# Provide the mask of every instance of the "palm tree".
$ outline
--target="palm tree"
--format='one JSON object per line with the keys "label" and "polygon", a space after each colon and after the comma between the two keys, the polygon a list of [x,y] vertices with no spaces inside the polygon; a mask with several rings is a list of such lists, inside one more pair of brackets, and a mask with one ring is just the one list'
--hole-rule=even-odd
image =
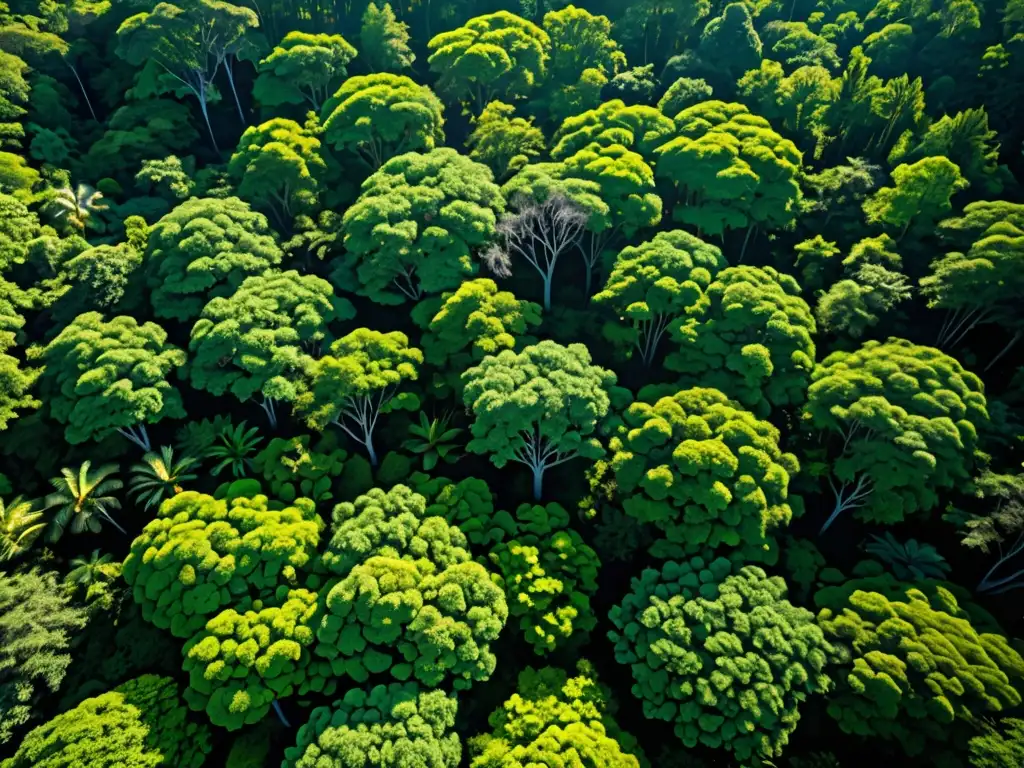
{"label": "palm tree", "polygon": [[76,585],[88,588],[94,584],[105,582],[110,580],[109,568],[112,558],[110,554],[100,554],[100,549],[95,549],[86,557],[78,557],[71,560],[71,569],[67,575],[66,580]]}
{"label": "palm tree", "polygon": [[45,523],[41,521],[44,513],[35,509],[33,501],[28,501],[19,496],[6,504],[0,498],[0,562],[10,561],[22,555],[28,550],[45,527]]}
{"label": "palm tree", "polygon": [[173,449],[169,446],[162,446],[159,454],[152,452],[145,454],[142,462],[133,466],[131,470],[132,476],[129,485],[130,493],[135,496],[136,503],[143,503],[146,510],[161,503],[164,498],[181,492],[183,483],[196,479],[197,475],[188,471],[199,463],[194,457],[186,456],[175,462],[173,455]]}
{"label": "palm tree", "polygon": [[58,508],[50,524],[49,540],[58,541],[69,526],[72,533],[80,533],[84,531],[99,532],[102,527],[100,519],[105,520],[123,533],[127,533],[111,516],[108,510],[121,508],[120,500],[106,494],[123,488],[123,482],[110,476],[118,471],[117,464],[107,464],[91,473],[91,461],[85,460],[76,473],[69,468],[63,468],[61,477],[50,479],[55,492],[46,496],[45,503],[47,509]]}
{"label": "palm tree", "polygon": [[[107,205],[103,200],[103,194],[88,184],[80,183],[73,190],[69,185],[55,190],[48,204],[49,208],[55,211],[54,219],[65,219],[71,226],[79,231],[84,231],[90,224],[90,220],[98,214],[108,209]],[[103,229],[102,224],[94,224],[93,227],[99,230]]]}

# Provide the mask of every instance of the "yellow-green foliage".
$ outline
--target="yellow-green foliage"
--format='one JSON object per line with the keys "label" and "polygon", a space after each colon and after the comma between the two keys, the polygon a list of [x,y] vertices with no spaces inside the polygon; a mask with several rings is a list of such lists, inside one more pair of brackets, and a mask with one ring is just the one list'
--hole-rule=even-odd
{"label": "yellow-green foliage", "polygon": [[962,741],[965,722],[984,715],[993,716],[1022,704],[1018,688],[1024,684],[1024,660],[1003,635],[981,631],[950,590],[933,581],[921,585],[901,584],[888,575],[849,581],[842,585],[820,590],[815,599],[821,609],[818,620],[827,635],[843,652],[845,675],[837,675],[841,682],[827,708],[845,732],[896,740],[910,756],[922,753],[929,742]]}

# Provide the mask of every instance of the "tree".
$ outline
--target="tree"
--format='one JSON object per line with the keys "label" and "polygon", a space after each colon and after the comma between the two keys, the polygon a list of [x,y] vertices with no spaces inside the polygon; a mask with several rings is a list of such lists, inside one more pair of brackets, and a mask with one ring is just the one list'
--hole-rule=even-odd
{"label": "tree", "polygon": [[630,57],[648,63],[678,49],[688,37],[698,23],[711,12],[711,3],[707,0],[699,0],[681,5],[671,0],[640,0],[627,5],[615,21],[614,30],[619,39],[630,45]]}
{"label": "tree", "polygon": [[[589,219],[588,211],[576,200],[582,198],[592,204],[604,206],[597,196],[599,186],[593,182],[575,183],[568,179],[564,187],[572,193],[576,199],[571,199],[558,187],[564,186],[552,179],[551,193],[544,192],[541,201],[531,195],[518,193],[510,199],[513,211],[501,220],[498,229],[505,247],[495,246],[485,252],[483,259],[490,269],[501,278],[511,276],[511,254],[516,254],[532,266],[543,279],[543,306],[545,311],[550,311],[554,273],[561,255],[578,241]],[[507,185],[506,189],[518,187],[522,181],[521,177],[536,170],[538,166],[528,166]]]}
{"label": "tree", "polygon": [[135,184],[139,191],[153,194],[175,205],[192,196],[195,185],[193,177],[195,173],[195,157],[189,156],[182,159],[173,154],[161,159],[143,160],[141,168],[134,178]]}
{"label": "tree", "polygon": [[259,74],[253,84],[253,98],[263,106],[272,108],[285,104],[308,104],[311,109],[318,112],[329,95],[334,93],[347,74],[347,65],[356,55],[356,49],[339,34],[315,34],[292,30],[276,45],[268,56],[259,62]]}
{"label": "tree", "polygon": [[329,571],[342,576],[327,589],[324,617],[317,633],[317,654],[329,660],[336,675],[344,674],[363,684],[371,674],[389,673],[398,680],[413,678],[432,689],[449,679],[456,690],[468,689],[474,682],[489,679],[497,662],[491,646],[497,639],[509,615],[503,591],[494,583],[495,577],[469,555],[465,534],[439,517],[426,515],[425,498],[398,484],[388,492],[375,488],[353,501],[336,505],[332,517],[332,537],[322,561]]}
{"label": "tree", "polygon": [[505,202],[487,167],[472,161],[447,147],[424,154],[408,153],[391,159],[363,183],[360,197],[345,213],[343,219],[345,258],[331,276],[337,286],[358,286],[358,292],[381,304],[400,304],[407,300],[419,301],[424,294],[455,290],[463,279],[477,272],[472,252],[487,245],[495,236],[498,216],[504,211]]}
{"label": "tree", "polygon": [[698,51],[702,57],[709,61],[720,62],[719,66],[726,71],[733,81],[745,72],[758,67],[762,54],[762,43],[754,26],[749,7],[741,1],[725,5],[721,15],[709,21],[701,34]]}
{"label": "tree", "polygon": [[644,365],[649,366],[656,357],[661,339],[670,323],[680,317],[699,312],[709,285],[726,263],[719,249],[681,230],[659,233],[651,240],[636,246],[627,246],[617,255],[604,289],[592,298],[596,304],[607,304],[617,315],[617,321],[604,324],[604,336],[629,359],[636,348]]}
{"label": "tree", "polygon": [[20,728],[38,716],[37,704],[48,693],[57,693],[71,662],[70,648],[73,636],[87,625],[86,609],[72,605],[71,596],[62,586],[56,573],[33,569],[15,574],[0,574],[0,688],[0,743],[8,744]]}
{"label": "tree", "polygon": [[162,766],[180,768],[200,768],[211,748],[208,728],[190,722],[176,684],[171,678],[144,675],[127,682],[111,691],[83,701],[71,710],[59,714],[27,735],[15,754],[2,763],[3,768],[69,768],[74,765],[88,765],[92,768],[126,768],[130,766]]}
{"label": "tree", "polygon": [[18,496],[5,503],[0,498],[0,562],[6,562],[17,559],[28,552],[46,526],[42,511],[35,508],[35,503]]}
{"label": "tree", "polygon": [[471,430],[473,437],[467,447],[471,453],[490,454],[492,463],[501,470],[509,460],[525,464],[533,474],[534,500],[541,500],[543,476],[546,470],[577,457],[598,458],[602,450],[594,436],[598,422],[607,415],[610,403],[607,390],[616,383],[615,374],[592,364],[589,351],[583,344],[571,344],[567,348],[546,339],[518,353],[508,350],[486,357],[480,365],[463,372],[464,401],[475,417]]}
{"label": "tree", "polygon": [[[22,335],[22,329],[26,321],[19,310],[18,288],[0,277],[0,431],[6,430],[11,424],[19,418],[21,411],[40,407],[41,402],[31,394],[41,370],[23,366],[20,359],[7,353],[13,351]],[[0,248],[3,247],[2,223],[0,223]],[[3,222],[2,200],[0,200],[0,222]]]}
{"label": "tree", "polygon": [[853,352],[835,351],[814,367],[802,416],[805,426],[831,439],[822,450],[808,452],[815,463],[812,474],[828,476],[836,504],[821,530],[826,530],[843,511],[852,509],[857,518],[870,522],[895,523],[916,512],[932,510],[939,502],[938,491],[969,481],[976,460],[978,432],[988,421],[982,382],[954,359],[933,348],[920,346],[894,337],[886,342],[869,341]]}
{"label": "tree", "polygon": [[168,379],[169,374],[186,363],[186,353],[167,342],[167,332],[154,322],[140,324],[132,317],[118,316],[106,323],[97,311],[80,315],[37,354],[46,366],[40,379],[41,394],[51,417],[65,426],[65,439],[73,444],[102,439],[115,431],[147,452],[151,449],[146,427],[165,418],[183,418],[185,413],[180,393]]}
{"label": "tree", "polygon": [[181,639],[191,638],[222,610],[249,598],[256,600],[271,598],[279,587],[293,586],[300,572],[315,556],[323,525],[309,499],[299,499],[280,510],[269,510],[266,496],[238,497],[229,501],[186,490],[162,502],[157,518],[149,522],[131,545],[131,550],[124,562],[123,575],[147,621]]}
{"label": "tree", "polygon": [[999,475],[986,470],[975,482],[977,495],[984,499],[991,508],[985,515],[965,514],[961,527],[961,545],[990,556],[995,552],[995,560],[977,585],[976,591],[980,593],[1000,594],[1024,587],[1024,570],[1016,569],[1019,564],[1018,556],[1024,551],[1024,475]]}
{"label": "tree", "polygon": [[565,119],[553,137],[552,158],[564,161],[595,143],[603,147],[620,145],[638,153],[648,161],[651,157],[651,152],[673,129],[673,122],[657,109],[646,105],[627,105],[620,99],[611,99],[595,108]]}
{"label": "tree", "polygon": [[186,455],[175,460],[173,448],[169,446],[162,446],[159,454],[152,452],[145,454],[141,463],[133,465],[131,478],[129,482],[129,493],[135,497],[135,502],[142,504],[147,511],[161,503],[165,499],[183,491],[182,484],[195,480],[198,476],[191,471],[200,463],[196,458]]}
{"label": "tree", "polygon": [[1004,718],[999,722],[1000,728],[986,727],[984,733],[971,739],[969,743],[971,765],[975,768],[1011,768],[1024,760],[1024,721],[1012,718]]}
{"label": "tree", "polygon": [[789,501],[788,480],[800,470],[795,455],[780,450],[780,433],[772,424],[736,407],[719,390],[695,388],[656,398],[656,393],[630,405],[622,415],[623,426],[609,442],[609,464],[615,479],[614,495],[627,515],[660,528],[666,538],[655,543],[651,551],[657,556],[684,557],[728,547],[739,547],[745,560],[775,561],[773,532],[788,525],[793,515]]}
{"label": "tree", "polygon": [[[220,68],[235,51],[250,30],[258,26],[258,19],[254,11],[217,0],[199,0],[184,8],[162,1],[150,11],[139,13],[126,19],[117,30],[117,54],[132,66],[141,67],[153,62],[163,70],[171,82],[168,91],[183,87],[198,100],[214,149],[217,145],[209,115],[209,103],[218,97],[213,81]],[[230,79],[230,67],[225,67]],[[239,115],[244,119],[239,105]]]}
{"label": "tree", "polygon": [[802,194],[798,182],[802,158],[794,144],[774,131],[767,120],[752,113],[742,104],[708,101],[685,109],[675,117],[675,132],[655,150],[657,175],[679,186],[680,199],[673,213],[675,220],[697,227],[699,234],[723,236],[728,229],[746,229],[744,247],[755,228],[770,230],[785,229],[792,226],[798,213]]}
{"label": "tree", "polygon": [[423,353],[410,345],[407,336],[400,332],[383,333],[361,328],[333,342],[330,353],[316,361],[309,370],[307,383],[295,402],[295,408],[312,428],[322,430],[329,424],[336,424],[348,435],[366,448],[372,465],[376,466],[378,460],[372,437],[380,414],[402,408],[415,411],[419,406],[419,400],[414,394],[397,392],[403,382],[418,379],[418,366],[423,363]]}
{"label": "tree", "polygon": [[10,194],[17,198],[28,201],[41,178],[37,170],[28,165],[26,159],[22,156],[7,152],[0,152],[0,193]]}
{"label": "tree", "polygon": [[327,167],[320,154],[320,141],[292,120],[277,118],[260,125],[248,128],[239,140],[239,144],[228,165],[228,172],[234,182],[239,196],[255,205],[269,209],[283,227],[288,227],[294,216],[317,208],[318,195]]}
{"label": "tree", "polygon": [[696,78],[680,77],[672,83],[658,102],[657,107],[664,115],[671,118],[688,108],[705,101],[711,100],[713,89],[704,79]]}
{"label": "tree", "polygon": [[112,517],[109,510],[121,509],[120,500],[109,494],[122,488],[124,484],[114,476],[120,468],[115,464],[105,464],[91,472],[91,461],[85,460],[76,472],[68,468],[61,469],[61,477],[50,479],[54,490],[45,497],[45,507],[49,510],[56,509],[50,521],[49,541],[58,541],[68,529],[74,535],[88,530],[94,534],[102,530],[101,520],[111,524],[123,534],[127,533]]}
{"label": "tree", "polygon": [[820,625],[829,639],[841,647],[844,675],[838,675],[838,688],[830,698],[828,710],[844,732],[896,741],[909,756],[919,755],[927,745],[958,741],[958,734],[975,732],[970,725],[978,716],[995,715],[1019,705],[1022,697],[1016,689],[1024,675],[1024,660],[995,626],[987,627],[973,616],[941,582],[900,583],[889,574],[850,580],[839,586],[823,588],[815,597]]}
{"label": "tree", "polygon": [[230,297],[211,299],[192,329],[189,349],[191,354],[186,370],[193,387],[219,396],[229,392],[242,403],[262,394],[264,409],[274,426],[274,401],[293,402],[299,395],[304,374],[314,363],[314,350],[331,337],[329,325],[332,321],[352,319],[356,312],[348,301],[336,298],[328,282],[316,276],[287,271],[248,277]]}
{"label": "tree", "polygon": [[[31,90],[29,83],[25,76],[29,68],[26,62],[13,52],[9,52],[6,44],[0,54],[0,120],[6,121],[15,120],[25,115],[26,111],[23,105],[28,103]],[[0,38],[6,42],[7,36],[0,30]]]}
{"label": "tree", "polygon": [[596,107],[600,99],[602,87],[626,66],[626,56],[611,37],[611,22],[607,16],[595,16],[588,11],[570,4],[564,8],[550,11],[544,15],[543,28],[550,41],[550,57],[546,79],[544,102],[552,122],[559,122],[570,116]]}
{"label": "tree", "polygon": [[258,275],[281,262],[283,254],[265,217],[251,210],[249,205],[236,197],[220,198],[190,198],[164,216],[151,227],[145,257],[145,277],[155,316],[187,322],[198,318],[205,304],[212,298],[231,295],[249,275]]}
{"label": "tree", "polygon": [[606,768],[640,768],[636,756],[627,752],[616,736],[622,735],[610,715],[611,703],[609,693],[599,683],[592,665],[585,661],[578,661],[576,675],[571,677],[562,669],[547,667],[538,670],[528,667],[519,673],[516,692],[487,719],[493,731],[470,739],[471,768],[516,768],[529,765],[563,765],[602,766]]}
{"label": "tree", "polygon": [[74,187],[66,186],[53,190],[46,206],[53,212],[53,218],[64,221],[75,230],[82,232],[89,228],[102,231],[103,225],[98,219],[99,215],[108,209],[107,203],[103,202],[104,194],[88,184],[80,183]]}
{"label": "tree", "polygon": [[957,192],[967,187],[968,183],[961,175],[958,167],[946,157],[928,157],[914,163],[898,165],[892,172],[894,187],[882,187],[863,203],[863,208],[869,223],[883,223],[898,232],[897,241],[901,240],[913,224],[924,229],[933,227],[942,216],[951,210],[950,198]]}
{"label": "tree", "polygon": [[632,691],[642,700],[645,717],[673,722],[675,733],[689,749],[699,744],[728,750],[743,762],[779,756],[800,719],[799,707],[812,695],[830,690],[831,682],[826,670],[831,647],[811,612],[788,602],[786,581],[755,566],[736,567],[723,557],[710,562],[697,557],[685,562],[667,562],[660,571],[645,568],[620,606],[613,607],[610,616],[615,629],[609,632],[618,662],[629,665],[636,683]]}
{"label": "tree", "polygon": [[360,37],[363,58],[372,72],[393,72],[411,67],[415,60],[415,56],[408,44],[409,40],[408,24],[398,21],[390,4],[386,2],[380,8],[373,2],[369,2],[363,15]]}
{"label": "tree", "polygon": [[537,655],[544,655],[568,644],[580,646],[598,623],[589,599],[597,592],[597,578],[600,561],[592,548],[585,544],[579,534],[570,528],[568,512],[556,502],[545,506],[524,504],[515,511],[516,536],[496,545],[487,556],[497,569],[508,598],[510,616],[519,618],[519,627]]}
{"label": "tree", "polygon": [[680,374],[680,383],[715,387],[763,417],[773,408],[802,403],[815,360],[815,321],[807,304],[800,296],[800,289],[794,279],[773,269],[741,266],[727,268],[718,273],[705,292],[706,301],[699,305],[699,310],[668,323],[669,334],[676,346],[665,358],[665,367]]}
{"label": "tree", "polygon": [[[423,301],[413,309],[412,318],[424,331],[422,339],[425,360],[448,378],[455,378],[452,384],[457,392],[461,391],[461,372],[474,363],[479,363],[485,356],[496,354],[506,349],[513,350],[528,331],[541,323],[541,309],[539,305],[517,299],[511,292],[499,291],[494,281],[484,278],[464,281],[455,292]],[[453,377],[450,372],[457,372]]]}
{"label": "tree", "polygon": [[140,303],[142,255],[128,243],[120,243],[116,245],[99,245],[88,248],[61,265],[55,289],[58,297],[52,308],[54,327],[65,327],[80,315],[90,312],[129,314]]}
{"label": "tree", "polygon": [[937,343],[942,348],[952,348],[978,325],[992,323],[1012,332],[1011,340],[989,364],[986,370],[1002,357],[1024,333],[1024,313],[1020,313],[1019,298],[1024,288],[1024,230],[1008,221],[994,224],[979,236],[966,253],[950,252],[932,262],[929,274],[920,281],[922,292],[927,298],[929,307],[947,310],[947,317],[940,330]]}
{"label": "tree", "polygon": [[466,478],[456,483],[445,477],[430,477],[423,473],[414,473],[409,479],[411,487],[426,500],[428,515],[440,516],[459,529],[473,547],[483,551],[504,540],[506,536],[513,536],[518,526],[511,514],[504,510],[495,510],[493,497],[486,482],[477,478]]}
{"label": "tree", "polygon": [[309,434],[289,439],[274,438],[256,456],[253,462],[255,468],[269,484],[273,498],[290,503],[300,496],[319,502],[330,500],[333,496],[331,487],[337,477],[342,474],[348,455],[344,450],[334,447],[333,441],[324,438],[311,448]]}
{"label": "tree", "polygon": [[378,73],[348,78],[322,108],[321,119],[324,129],[324,140],[336,149],[356,153],[375,171],[387,161],[402,153],[414,151],[430,152],[444,142],[444,124],[443,105],[430,89],[403,75]]}
{"label": "tree", "polygon": [[499,101],[491,101],[475,120],[473,132],[466,138],[466,146],[470,148],[469,157],[488,166],[499,181],[519,170],[546,148],[543,134],[533,123],[532,118],[512,117],[515,111],[514,107]]}
{"label": "tree", "polygon": [[361,766],[375,768],[420,764],[432,768],[457,768],[462,752],[459,737],[454,731],[457,703],[455,696],[438,690],[424,691],[414,683],[392,683],[367,689],[353,688],[331,706],[314,708],[308,722],[299,728],[296,745],[285,749],[284,768],[350,768]]}
{"label": "tree", "polygon": [[183,695],[191,708],[198,711],[205,710],[213,724],[233,730],[261,721],[278,700],[297,692],[301,694],[313,690],[327,694],[333,693],[336,684],[327,664],[311,670],[311,648],[316,638],[316,625],[320,619],[316,593],[303,589],[282,589],[278,590],[268,604],[245,599],[215,616],[185,644],[183,668],[189,676],[189,686]]}
{"label": "tree", "polygon": [[812,31],[806,22],[788,21],[784,22],[771,22],[765,26],[764,33],[765,45],[770,47],[771,57],[785,64],[790,68],[805,66],[819,66],[834,71],[840,68],[841,63],[836,44],[825,37]]}
{"label": "tree", "polygon": [[16,265],[24,264],[29,252],[29,243],[40,234],[40,223],[38,217],[21,200],[0,190],[0,274],[8,271]]}
{"label": "tree", "polygon": [[492,100],[499,98],[509,101],[525,96],[545,78],[550,46],[548,34],[535,24],[507,11],[499,11],[471,19],[464,26],[435,36],[428,44],[430,70],[438,74],[438,89],[451,100],[469,103],[477,114]]}

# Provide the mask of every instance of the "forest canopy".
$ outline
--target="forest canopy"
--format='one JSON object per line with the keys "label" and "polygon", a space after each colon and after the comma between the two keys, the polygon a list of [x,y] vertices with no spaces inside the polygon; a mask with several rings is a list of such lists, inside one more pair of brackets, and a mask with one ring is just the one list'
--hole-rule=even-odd
{"label": "forest canopy", "polygon": [[0,0],[0,768],[996,768],[1024,768],[1024,2],[1020,0],[288,0]]}

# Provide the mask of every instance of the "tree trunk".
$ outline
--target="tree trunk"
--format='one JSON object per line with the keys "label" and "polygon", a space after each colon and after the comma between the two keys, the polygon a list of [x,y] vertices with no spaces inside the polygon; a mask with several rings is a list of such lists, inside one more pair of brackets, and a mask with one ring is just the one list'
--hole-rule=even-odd
{"label": "tree trunk", "polygon": [[378,458],[374,448],[372,434],[373,433],[367,431],[364,444],[368,452],[370,462],[373,467],[378,467]]}
{"label": "tree trunk", "polygon": [[66,66],[71,70],[79,86],[93,120],[98,122],[98,119],[94,110],[93,106],[82,81],[75,67],[65,61]]}
{"label": "tree trunk", "polygon": [[233,78],[233,65],[229,56],[225,63],[225,70],[240,119],[243,126],[247,126],[247,122],[242,109]]}
{"label": "tree trunk", "polygon": [[272,706],[279,719],[286,728],[291,728],[291,726],[284,714],[276,697],[272,702]]}
{"label": "tree trunk", "polygon": [[552,275],[549,274],[544,277],[544,291],[543,306],[545,311],[550,311],[551,307],[552,279]]}
{"label": "tree trunk", "polygon": [[220,153],[219,147],[217,144],[209,117],[208,112],[208,106],[205,93],[205,87],[201,89],[199,98],[200,102],[201,110],[213,147],[219,156]]}
{"label": "tree trunk", "polygon": [[542,487],[544,468],[542,465],[533,467],[533,490],[534,500],[539,502],[542,497]]}

